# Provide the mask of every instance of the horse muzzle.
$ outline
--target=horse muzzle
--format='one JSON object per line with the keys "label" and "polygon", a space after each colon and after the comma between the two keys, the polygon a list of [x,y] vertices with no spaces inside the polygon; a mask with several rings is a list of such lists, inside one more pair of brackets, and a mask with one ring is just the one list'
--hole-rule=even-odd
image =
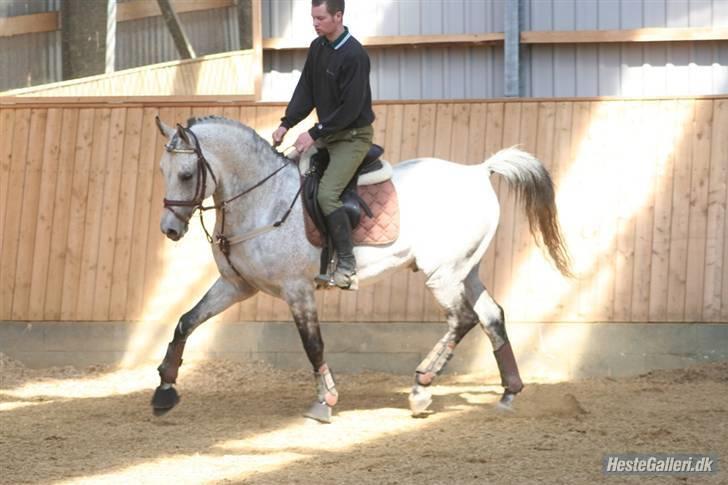
{"label": "horse muzzle", "polygon": [[160,230],[165,236],[173,241],[179,241],[186,233],[188,229],[188,223],[181,220],[169,211],[165,211],[160,222]]}

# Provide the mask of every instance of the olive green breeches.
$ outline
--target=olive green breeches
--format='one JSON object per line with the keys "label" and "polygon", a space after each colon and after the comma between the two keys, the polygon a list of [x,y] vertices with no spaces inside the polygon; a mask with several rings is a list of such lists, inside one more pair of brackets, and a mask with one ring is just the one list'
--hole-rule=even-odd
{"label": "olive green breeches", "polygon": [[372,144],[373,134],[373,129],[370,125],[365,127],[345,130],[320,138],[330,155],[330,162],[320,182],[318,194],[318,201],[324,215],[329,215],[337,209],[342,206],[340,196],[356,172]]}

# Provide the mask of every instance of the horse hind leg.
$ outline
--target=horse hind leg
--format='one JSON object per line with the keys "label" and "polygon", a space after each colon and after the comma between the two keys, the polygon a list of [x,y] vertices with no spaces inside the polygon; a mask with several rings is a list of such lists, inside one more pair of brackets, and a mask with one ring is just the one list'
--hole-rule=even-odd
{"label": "horse hind leg", "polygon": [[523,385],[513,351],[505,329],[505,319],[503,309],[489,294],[480,280],[478,273],[477,265],[467,277],[465,283],[465,297],[476,313],[482,328],[491,341],[499,371],[504,392],[499,403],[500,409],[511,409],[514,396],[522,390]]}
{"label": "horse hind leg", "polygon": [[179,401],[179,395],[174,387],[182,361],[186,341],[190,334],[202,323],[225,310],[235,303],[253,296],[258,291],[244,281],[235,285],[220,277],[197,304],[189,311],[182,316],[175,328],[173,338],[169,344],[164,358],[158,369],[161,381],[160,385],[156,388],[151,401],[154,414],[159,417],[171,410]]}
{"label": "horse hind leg", "polygon": [[423,414],[432,402],[430,387],[436,376],[442,372],[454,353],[455,348],[464,337],[478,322],[478,316],[466,299],[461,284],[456,291],[441,290],[433,289],[433,293],[444,308],[447,314],[448,330],[419,365],[415,372],[415,381],[409,397],[409,403],[413,416],[418,416]]}

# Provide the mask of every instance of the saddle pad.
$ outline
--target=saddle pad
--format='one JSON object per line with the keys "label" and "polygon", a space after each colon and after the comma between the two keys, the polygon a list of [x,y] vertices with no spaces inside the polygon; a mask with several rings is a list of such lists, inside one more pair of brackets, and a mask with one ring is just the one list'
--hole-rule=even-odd
{"label": "saddle pad", "polygon": [[[385,245],[393,242],[398,238],[400,226],[399,208],[396,190],[392,182],[389,180],[382,183],[364,186],[358,186],[357,191],[359,195],[367,204],[370,208],[374,217],[370,218],[362,212],[360,223],[353,231],[352,237],[354,245]],[[314,224],[305,208],[301,210],[304,214],[306,234],[310,243],[318,247],[323,247],[320,233]]]}

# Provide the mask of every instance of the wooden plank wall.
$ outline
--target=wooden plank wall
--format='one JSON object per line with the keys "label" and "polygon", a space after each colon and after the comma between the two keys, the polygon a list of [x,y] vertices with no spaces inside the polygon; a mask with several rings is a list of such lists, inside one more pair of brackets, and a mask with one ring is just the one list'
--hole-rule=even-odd
{"label": "wooden plank wall", "polygon": [[250,72],[255,72],[255,50],[244,50],[204,56],[198,58],[161,63],[94,76],[7,91],[1,94],[6,96],[47,97],[76,96],[80,97],[99,96],[196,96],[200,95],[215,96],[250,96],[250,100],[255,99],[256,76],[251,76]]}
{"label": "wooden plank wall", "polygon": [[[482,278],[513,321],[640,322],[728,322],[728,252],[726,214],[728,167],[728,139],[720,134],[728,131],[728,98],[644,100],[529,100],[447,103],[376,103],[375,140],[386,147],[389,161],[432,155],[467,164],[478,163],[501,147],[517,144],[539,156],[555,179],[561,218],[578,277],[570,281],[559,276],[533,243],[525,217],[506,184],[496,175],[492,179],[502,206],[501,225],[480,269]],[[180,244],[165,240],[158,228],[163,188],[157,164],[164,143],[153,124],[158,112],[167,123],[182,122],[192,115],[218,114],[242,121],[269,137],[285,107],[272,104],[165,106],[138,103],[126,105],[2,105],[0,115],[0,320],[59,321],[174,320],[202,296],[217,274],[197,221]],[[422,273],[403,272],[357,293],[327,292],[318,296],[322,319],[332,321],[440,321],[443,315],[425,288]],[[229,309],[221,320],[289,321],[287,307],[268,296],[260,296]]]}

